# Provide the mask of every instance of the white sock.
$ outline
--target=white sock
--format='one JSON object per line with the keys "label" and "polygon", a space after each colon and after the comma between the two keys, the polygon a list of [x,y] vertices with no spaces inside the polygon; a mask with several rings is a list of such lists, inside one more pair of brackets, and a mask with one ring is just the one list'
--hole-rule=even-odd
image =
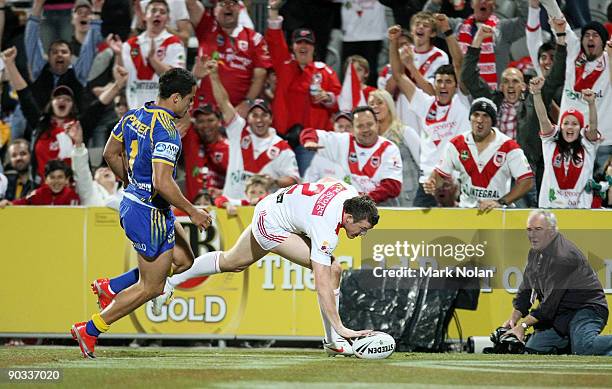
{"label": "white sock", "polygon": [[192,278],[210,275],[220,273],[221,271],[219,267],[219,258],[222,251],[216,251],[210,252],[195,258],[193,265],[187,270],[179,274],[174,275],[166,280],[170,287],[174,288],[184,282]]}
{"label": "white sock", "polygon": [[[337,333],[325,315],[323,311],[320,306],[321,315],[325,333],[325,343],[331,343],[341,338]],[[339,300],[340,288],[333,290],[336,304],[336,310],[339,311]]]}

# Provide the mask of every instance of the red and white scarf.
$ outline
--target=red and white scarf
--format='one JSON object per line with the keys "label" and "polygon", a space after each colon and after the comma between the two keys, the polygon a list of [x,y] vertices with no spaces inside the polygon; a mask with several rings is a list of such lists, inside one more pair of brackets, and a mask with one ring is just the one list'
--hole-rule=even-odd
{"label": "red and white scarf", "polygon": [[[494,50],[495,48],[493,37],[488,37],[483,40],[481,47],[481,51],[478,64],[481,78],[489,85],[492,90],[497,90],[496,58]],[[460,27],[458,37],[459,44],[464,54],[467,52],[467,49],[472,42],[474,36],[478,28],[474,16],[472,15],[466,19]],[[495,15],[491,15],[487,21],[483,24],[495,28],[499,20]]]}
{"label": "red and white scarf", "polygon": [[595,84],[605,69],[606,65],[603,55],[596,59],[597,62],[595,68],[589,73],[585,75],[585,68],[588,61],[585,54],[582,50],[575,60],[575,80],[574,91],[580,92],[584,89],[593,89],[594,84]]}

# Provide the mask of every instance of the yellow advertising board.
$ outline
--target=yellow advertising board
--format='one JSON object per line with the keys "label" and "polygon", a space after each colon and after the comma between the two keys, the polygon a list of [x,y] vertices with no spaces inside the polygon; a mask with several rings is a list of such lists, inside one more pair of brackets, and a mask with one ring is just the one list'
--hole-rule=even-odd
{"label": "yellow advertising board", "polygon": [[[106,208],[64,207],[12,207],[0,211],[1,256],[5,276],[0,286],[0,332],[7,334],[32,334],[38,336],[67,336],[72,323],[90,318],[99,308],[88,284],[96,278],[116,276],[136,266],[135,253],[120,228],[117,212]],[[256,337],[314,339],[323,336],[312,272],[271,253],[242,273],[228,273],[189,281],[177,289],[174,298],[157,317],[148,304],[112,326],[108,336],[215,337],[223,338]],[[522,261],[523,267],[529,243],[523,233],[528,210],[496,210],[483,215],[474,210],[446,209],[419,210],[409,209],[383,209],[377,230],[392,231],[436,230],[456,230],[458,235],[466,230],[477,229],[489,242],[489,246],[502,246]],[[569,237],[597,264],[598,274],[605,288],[612,288],[612,256],[605,252],[594,252],[588,236],[577,235],[576,231],[612,231],[612,212],[570,210],[556,212],[562,231],[571,230],[574,235]],[[482,290],[477,311],[458,310],[463,336],[485,335],[505,320],[510,313],[514,287],[518,281],[510,273],[507,288]],[[252,207],[239,208],[238,216],[228,217],[224,211],[215,211],[215,224],[205,234],[201,234],[189,224],[188,218],[179,219],[187,231],[196,256],[215,249],[228,249],[252,219]],[[348,240],[341,231],[340,243],[334,254],[345,268],[359,268],[372,253],[362,253],[360,240]],[[498,235],[499,230],[517,230],[511,241]],[[457,337],[451,323],[450,336]],[[611,290],[607,289],[609,303]]]}

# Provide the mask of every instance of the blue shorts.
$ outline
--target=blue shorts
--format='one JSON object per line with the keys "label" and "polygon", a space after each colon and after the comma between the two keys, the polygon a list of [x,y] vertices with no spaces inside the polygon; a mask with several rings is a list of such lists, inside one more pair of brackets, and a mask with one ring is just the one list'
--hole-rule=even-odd
{"label": "blue shorts", "polygon": [[149,207],[124,197],[120,205],[120,221],[121,225],[136,251],[142,255],[149,258],[155,258],[168,250],[173,249],[175,244],[174,215],[170,209],[158,209]]}

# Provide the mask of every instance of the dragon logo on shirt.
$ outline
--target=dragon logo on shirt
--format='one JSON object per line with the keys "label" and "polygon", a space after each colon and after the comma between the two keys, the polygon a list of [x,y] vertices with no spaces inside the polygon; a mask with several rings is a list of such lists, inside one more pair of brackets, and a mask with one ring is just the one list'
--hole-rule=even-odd
{"label": "dragon logo on shirt", "polygon": [[351,152],[349,155],[349,162],[352,163],[357,163],[358,159],[357,154],[355,152]]}
{"label": "dragon logo on shirt", "polygon": [[562,156],[561,154],[557,154],[554,158],[552,163],[554,168],[560,168],[562,165]]}
{"label": "dragon logo on shirt", "polygon": [[496,166],[501,167],[505,161],[506,159],[506,154],[507,153],[498,151],[495,155],[493,161]]}
{"label": "dragon logo on shirt", "polygon": [[280,154],[280,150],[279,148],[275,146],[271,146],[268,150],[267,153],[270,159],[275,159]]}
{"label": "dragon logo on shirt", "polygon": [[373,156],[371,160],[371,165],[376,168],[377,167],[380,165],[380,157],[376,156]]}
{"label": "dragon logo on shirt", "polygon": [[219,152],[215,152],[213,156],[214,161],[217,163],[221,163],[221,162],[223,158],[223,153]]}
{"label": "dragon logo on shirt", "polygon": [[247,51],[248,49],[248,42],[243,40],[239,40],[237,41],[237,45],[239,49],[239,50],[243,51]]}
{"label": "dragon logo on shirt", "polygon": [[463,150],[462,152],[461,150],[460,156],[461,160],[465,161],[469,159],[469,154],[467,150]]}
{"label": "dragon logo on shirt", "polygon": [[247,149],[248,149],[251,143],[251,138],[250,136],[246,136],[241,139],[241,148],[246,150]]}

